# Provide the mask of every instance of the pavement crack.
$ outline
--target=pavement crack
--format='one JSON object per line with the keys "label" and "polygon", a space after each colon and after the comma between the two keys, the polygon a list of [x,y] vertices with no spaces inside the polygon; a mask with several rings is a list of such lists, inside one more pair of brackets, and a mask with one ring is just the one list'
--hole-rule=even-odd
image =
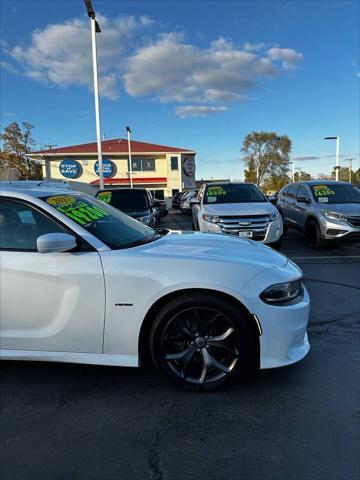
{"label": "pavement crack", "polygon": [[161,464],[160,451],[159,446],[162,434],[171,423],[173,414],[175,407],[175,401],[170,404],[170,406],[165,416],[165,417],[157,429],[151,441],[148,456],[148,466],[151,480],[165,480],[166,475]]}
{"label": "pavement crack", "polygon": [[348,288],[354,289],[360,291],[360,287],[357,287],[352,285],[336,282],[329,281],[325,280],[313,279],[315,278],[304,277],[304,281],[307,282],[311,282],[316,283],[333,285]]}

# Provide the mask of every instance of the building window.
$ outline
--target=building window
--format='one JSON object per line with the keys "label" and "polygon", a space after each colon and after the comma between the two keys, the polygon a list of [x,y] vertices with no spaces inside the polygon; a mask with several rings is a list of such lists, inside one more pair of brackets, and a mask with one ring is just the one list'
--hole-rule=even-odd
{"label": "building window", "polygon": [[171,157],[171,170],[178,170],[178,157]]}
{"label": "building window", "polygon": [[155,159],[132,159],[132,171],[155,171]]}

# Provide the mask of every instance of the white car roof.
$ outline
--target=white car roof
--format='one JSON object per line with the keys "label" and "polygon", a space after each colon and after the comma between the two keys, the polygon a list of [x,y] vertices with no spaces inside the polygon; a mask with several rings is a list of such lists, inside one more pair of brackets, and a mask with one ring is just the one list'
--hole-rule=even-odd
{"label": "white car roof", "polygon": [[36,181],[29,181],[0,181],[0,189],[1,195],[5,195],[9,192],[24,194],[36,197],[48,196],[56,194],[62,194],[62,195],[70,190],[72,194],[77,192],[72,191],[69,184],[66,182],[58,182]]}

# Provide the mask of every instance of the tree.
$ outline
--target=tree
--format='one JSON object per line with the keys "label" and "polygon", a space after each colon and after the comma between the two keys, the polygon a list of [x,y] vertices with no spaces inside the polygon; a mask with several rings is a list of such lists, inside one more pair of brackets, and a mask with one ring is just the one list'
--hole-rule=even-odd
{"label": "tree", "polygon": [[286,175],[269,175],[263,182],[262,186],[261,187],[264,192],[279,192],[283,186],[284,187],[287,184],[291,182],[291,180],[290,176]]}
{"label": "tree", "polygon": [[280,177],[285,177],[289,170],[289,156],[291,149],[291,141],[286,135],[282,136],[278,136],[275,132],[257,132],[253,131],[244,138],[242,150],[244,160],[246,165],[245,176],[245,180],[259,185],[271,176]]}
{"label": "tree", "polygon": [[[350,172],[348,167],[340,167],[339,172],[339,180],[342,181],[349,182],[350,176]],[[352,170],[351,173],[351,179],[352,183],[359,184],[360,182],[360,178],[359,174],[360,172],[360,168],[356,171]],[[336,177],[335,173],[335,169],[334,168],[331,174],[331,178],[333,181]]]}
{"label": "tree", "polygon": [[2,148],[0,152],[0,167],[5,168],[17,168],[22,174],[24,178],[35,178],[37,179],[42,177],[42,170],[39,162],[31,159],[26,155],[31,152],[31,148],[36,144],[32,136],[33,125],[27,122],[22,122],[22,129],[17,122],[13,122],[4,128],[3,132],[0,136],[0,140],[2,141]]}
{"label": "tree", "polygon": [[296,171],[294,177],[295,181],[308,181],[312,179],[312,178],[310,174],[306,172],[301,170],[300,172],[298,171]]}

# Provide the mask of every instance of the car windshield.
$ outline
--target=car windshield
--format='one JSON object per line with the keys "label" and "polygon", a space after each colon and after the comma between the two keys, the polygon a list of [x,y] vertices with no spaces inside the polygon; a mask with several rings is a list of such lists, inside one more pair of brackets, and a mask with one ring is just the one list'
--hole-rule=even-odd
{"label": "car windshield", "polygon": [[204,198],[204,204],[221,204],[228,203],[267,202],[267,199],[255,185],[247,184],[229,184],[225,185],[207,185]]}
{"label": "car windshield", "polygon": [[109,205],[85,194],[66,194],[62,195],[55,195],[42,197],[42,200],[69,218],[73,220],[112,249],[122,249],[129,248],[148,243],[161,237],[155,231]]}
{"label": "car windshield", "polygon": [[315,200],[320,203],[333,204],[360,203],[360,190],[357,186],[350,184],[319,184],[321,183],[315,185],[311,185],[311,189]]}
{"label": "car windshield", "polygon": [[100,192],[95,196],[100,200],[103,200],[116,208],[120,210],[127,211],[134,211],[145,210],[149,208],[149,203],[148,198],[145,191],[133,189],[134,190],[119,190],[113,191],[109,190]]}

